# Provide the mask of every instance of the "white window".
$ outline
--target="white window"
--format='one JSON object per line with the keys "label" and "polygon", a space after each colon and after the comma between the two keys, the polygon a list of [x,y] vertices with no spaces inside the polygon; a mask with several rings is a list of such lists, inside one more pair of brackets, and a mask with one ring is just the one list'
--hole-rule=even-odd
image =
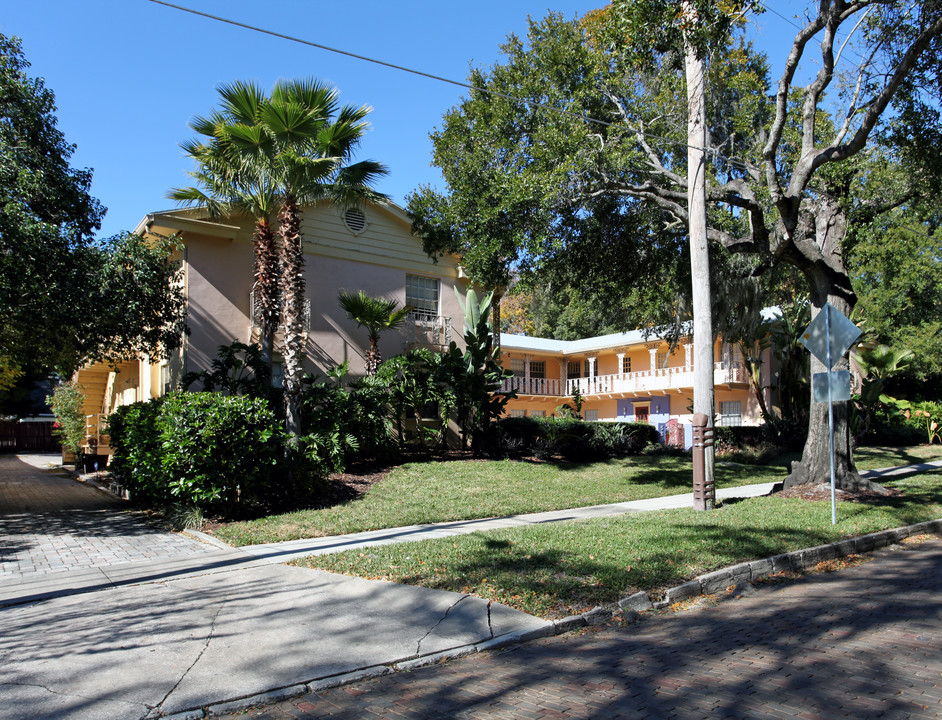
{"label": "white window", "polygon": [[741,426],[742,422],[742,418],[741,401],[725,401],[720,403],[720,420],[719,424],[722,426]]}
{"label": "white window", "polygon": [[597,365],[595,368],[595,373],[592,372],[593,366],[587,358],[584,362],[584,373],[583,377],[589,378],[593,377],[597,377]]}
{"label": "white window", "polygon": [[406,275],[406,304],[413,308],[412,315],[422,318],[433,318],[439,316],[439,295],[440,285],[438,279],[411,275]]}
{"label": "white window", "polygon": [[515,377],[525,377],[525,361],[522,359],[516,359],[512,358],[510,361],[510,369]]}
{"label": "white window", "polygon": [[576,360],[569,360],[567,366],[567,378],[571,379],[574,378],[578,378],[582,377],[581,372],[581,365],[580,361]]}
{"label": "white window", "polygon": [[589,421],[594,421],[592,422],[598,421],[598,409],[594,409],[590,410],[584,410],[584,420]]}
{"label": "white window", "polygon": [[545,361],[530,361],[530,378],[545,379],[546,375],[546,365]]}
{"label": "white window", "polygon": [[526,413],[525,409],[512,409],[508,412],[510,417],[525,417]]}
{"label": "white window", "polygon": [[531,417],[545,417],[545,410],[532,410],[528,412]]}
{"label": "white window", "polygon": [[659,369],[667,367],[669,355],[668,351],[658,351],[657,354],[656,367]]}
{"label": "white window", "polygon": [[622,358],[622,373],[631,373],[631,357],[626,356]]}

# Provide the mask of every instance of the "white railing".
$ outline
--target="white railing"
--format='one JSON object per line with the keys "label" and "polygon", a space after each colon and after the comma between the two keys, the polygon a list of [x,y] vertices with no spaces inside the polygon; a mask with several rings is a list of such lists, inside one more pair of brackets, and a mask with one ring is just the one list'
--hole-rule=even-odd
{"label": "white railing", "polygon": [[513,377],[502,381],[502,391],[507,392],[514,389],[518,395],[530,395],[553,396],[561,397],[568,394],[565,390],[565,382],[558,379],[526,378],[521,377]]}
{"label": "white railing", "polygon": [[[572,396],[577,389],[582,396],[629,393],[650,392],[693,388],[693,369],[686,367],[670,367],[621,374],[604,375],[588,378],[575,378],[564,381],[553,379],[544,379],[516,377],[505,380],[502,384],[502,391],[516,390],[519,395]],[[714,373],[714,383],[718,385],[733,383],[745,383],[746,379],[744,368],[740,363],[728,364],[720,362],[715,364]]]}
{"label": "white railing", "polygon": [[445,348],[450,344],[452,337],[452,322],[450,317],[417,313],[411,313],[404,321],[400,327],[400,331],[406,343],[415,346],[431,346]]}

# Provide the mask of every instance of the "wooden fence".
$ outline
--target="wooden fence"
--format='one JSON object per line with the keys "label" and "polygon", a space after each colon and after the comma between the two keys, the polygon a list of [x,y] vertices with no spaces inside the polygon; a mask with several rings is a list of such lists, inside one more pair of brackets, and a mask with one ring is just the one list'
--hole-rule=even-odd
{"label": "wooden fence", "polygon": [[0,452],[8,453],[17,452],[58,452],[62,449],[59,442],[52,434],[53,422],[18,422],[0,421]]}

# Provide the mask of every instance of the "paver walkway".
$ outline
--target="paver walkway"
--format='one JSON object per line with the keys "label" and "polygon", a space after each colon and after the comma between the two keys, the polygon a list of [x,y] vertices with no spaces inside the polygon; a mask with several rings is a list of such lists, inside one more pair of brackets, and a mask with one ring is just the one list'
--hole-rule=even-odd
{"label": "paver walkway", "polygon": [[937,539],[920,545],[899,546],[879,553],[872,563],[782,586],[765,586],[752,596],[701,609],[649,618],[625,628],[608,626],[541,640],[500,652],[470,656],[441,665],[388,676],[285,701],[224,718],[266,720],[313,720],[317,718],[514,718],[646,718],[779,720],[785,718],[942,718],[942,542]]}
{"label": "paver walkway", "polygon": [[126,510],[126,504],[48,467],[59,459],[59,455],[0,455],[0,580],[25,579],[66,570],[112,566],[141,561],[197,556],[218,552],[218,548],[200,542],[183,534],[162,532],[149,523],[142,514]]}

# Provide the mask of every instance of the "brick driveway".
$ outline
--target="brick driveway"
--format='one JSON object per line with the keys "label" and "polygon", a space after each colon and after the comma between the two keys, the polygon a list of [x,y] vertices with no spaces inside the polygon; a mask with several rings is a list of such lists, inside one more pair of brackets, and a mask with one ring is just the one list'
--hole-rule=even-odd
{"label": "brick driveway", "polygon": [[110,566],[138,561],[181,557],[219,551],[182,534],[164,532],[149,523],[142,514],[127,510],[127,504],[68,477],[59,471],[46,469],[57,456],[30,456],[0,455],[0,578],[25,578],[73,569]]}
{"label": "brick driveway", "polygon": [[942,718],[942,541],[936,538],[922,543],[899,546],[879,552],[872,562],[834,573],[811,576],[788,584],[762,586],[756,594],[688,611],[648,618],[625,628],[609,626],[542,640],[501,652],[466,657],[443,665],[384,677],[290,700],[229,717],[277,720],[325,718],[730,718]]}

